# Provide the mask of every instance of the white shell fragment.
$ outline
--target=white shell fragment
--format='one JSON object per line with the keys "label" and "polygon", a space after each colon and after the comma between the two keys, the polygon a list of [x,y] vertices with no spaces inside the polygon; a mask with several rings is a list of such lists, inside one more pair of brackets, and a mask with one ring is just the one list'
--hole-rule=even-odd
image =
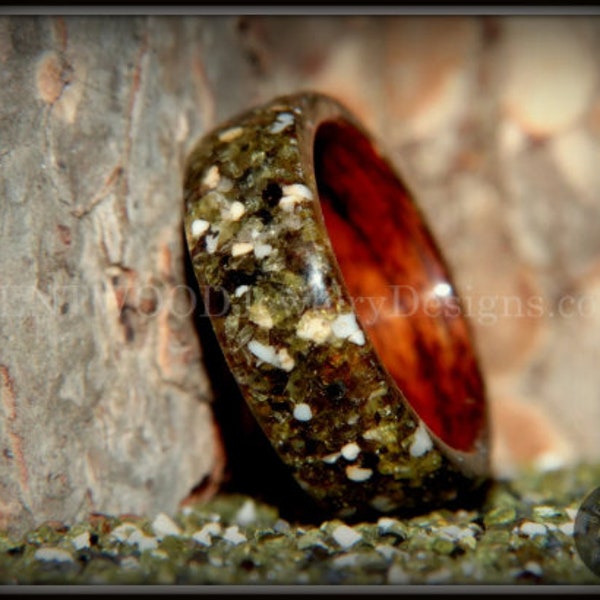
{"label": "white shell fragment", "polygon": [[328,339],[332,332],[331,325],[323,316],[317,315],[309,311],[302,315],[296,329],[296,334],[299,338],[312,341],[318,344],[322,344]]}
{"label": "white shell fragment", "polygon": [[246,242],[241,242],[232,244],[231,255],[235,257],[241,256],[252,252],[254,248],[253,244]]}
{"label": "white shell fragment", "polygon": [[362,536],[360,534],[350,527],[345,525],[340,525],[332,532],[332,536],[336,543],[343,548],[348,548],[354,545],[362,539]]}
{"label": "white shell fragment", "polygon": [[341,448],[341,454],[346,460],[351,461],[355,460],[359,455],[361,450],[357,443],[352,442],[345,445]]}
{"label": "white shell fragment", "polygon": [[160,538],[170,535],[174,535],[176,536],[181,534],[181,529],[170,517],[163,513],[159,513],[154,520],[152,524],[152,528],[156,536]]}
{"label": "white shell fragment", "polygon": [[275,347],[265,344],[253,339],[248,344],[248,348],[252,354],[262,361],[287,371],[291,371],[295,367],[295,362],[286,349],[281,349],[277,350]]}
{"label": "white shell fragment", "polygon": [[220,141],[227,143],[232,141],[241,136],[244,131],[243,127],[232,127],[220,133],[218,137]]}
{"label": "white shell fragment", "polygon": [[304,403],[299,403],[294,407],[293,414],[294,418],[299,421],[309,421],[312,417],[312,412],[311,408],[308,404]]}
{"label": "white shell fragment", "polygon": [[237,525],[233,525],[226,529],[223,535],[223,539],[231,544],[236,545],[243,543],[247,541],[247,537],[239,531],[239,527]]}
{"label": "white shell fragment", "polygon": [[420,457],[433,448],[433,444],[431,438],[427,432],[423,423],[421,422],[414,434],[412,443],[409,450],[412,457]]}
{"label": "white shell fragment", "polygon": [[275,134],[280,133],[288,127],[293,124],[294,120],[294,115],[291,113],[285,112],[279,114],[276,120],[269,129],[270,133],[274,133]]}
{"label": "white shell fragment", "polygon": [[229,220],[234,221],[238,221],[245,214],[246,210],[244,204],[238,201],[235,201],[230,205],[228,214]]}
{"label": "white shell fragment", "polygon": [[81,550],[90,547],[90,532],[86,531],[73,538],[71,541],[73,545],[76,550]]}
{"label": "white shell fragment", "polygon": [[358,345],[365,345],[365,336],[359,327],[354,313],[347,313],[338,316],[333,322],[331,327],[334,335],[339,338],[348,340]]}
{"label": "white shell fragment", "polygon": [[530,537],[534,537],[540,535],[546,535],[548,531],[545,525],[529,521],[526,521],[521,525],[520,530],[525,536]]}
{"label": "white shell fragment", "polygon": [[210,224],[208,221],[201,219],[195,219],[191,225],[191,232],[194,237],[199,237],[205,233],[210,228]]}
{"label": "white shell fragment", "polygon": [[59,548],[47,547],[37,549],[33,557],[37,560],[43,561],[64,562],[73,562],[74,560],[70,553],[65,550]]}
{"label": "white shell fragment", "polygon": [[216,536],[220,536],[222,532],[222,526],[218,523],[208,523],[203,526],[202,529],[196,532],[192,535],[192,539],[198,543],[209,547],[212,543],[212,538]]}
{"label": "white shell fragment", "polygon": [[285,211],[292,211],[296,205],[313,199],[313,195],[310,189],[306,185],[297,183],[284,186],[282,189],[283,195],[279,202],[279,206]]}
{"label": "white shell fragment", "polygon": [[356,482],[362,482],[367,480],[371,477],[373,472],[372,469],[367,468],[363,468],[353,465],[346,467],[346,474],[349,479]]}
{"label": "white shell fragment", "polygon": [[202,181],[203,185],[210,189],[216,188],[218,184],[220,179],[220,175],[219,170],[217,165],[212,165],[207,171]]}
{"label": "white shell fragment", "polygon": [[257,518],[256,506],[253,500],[247,499],[242,505],[233,518],[238,525],[245,526],[249,525],[255,522]]}

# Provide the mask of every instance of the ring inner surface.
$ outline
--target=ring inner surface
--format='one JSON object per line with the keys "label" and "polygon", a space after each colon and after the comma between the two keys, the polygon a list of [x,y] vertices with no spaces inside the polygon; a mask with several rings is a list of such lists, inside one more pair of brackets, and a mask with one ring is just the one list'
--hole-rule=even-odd
{"label": "ring inner surface", "polygon": [[485,418],[483,385],[466,323],[446,268],[435,243],[406,189],[385,160],[376,153],[367,137],[345,121],[326,121],[317,128],[314,144],[315,171],[324,221],[346,285],[354,303],[359,320],[387,370],[414,409],[432,431],[451,448],[467,452],[472,449],[484,425]]}

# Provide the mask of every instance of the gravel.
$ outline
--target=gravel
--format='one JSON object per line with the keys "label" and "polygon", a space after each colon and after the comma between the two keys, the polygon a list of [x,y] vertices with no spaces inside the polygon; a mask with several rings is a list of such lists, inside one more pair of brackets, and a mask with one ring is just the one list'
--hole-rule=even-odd
{"label": "gravel", "polygon": [[374,522],[346,523],[337,519],[320,523],[287,523],[276,508],[243,495],[219,495],[203,505],[189,506],[174,515],[159,514],[145,517],[92,515],[88,521],[70,525],[46,523],[17,540],[0,533],[0,582],[4,584],[442,584],[600,584],[600,579],[587,568],[578,555],[573,538],[573,522],[583,497],[600,482],[600,465],[582,465],[574,469],[541,473],[525,473],[510,482],[495,482],[481,510],[438,510],[409,518],[388,515]]}

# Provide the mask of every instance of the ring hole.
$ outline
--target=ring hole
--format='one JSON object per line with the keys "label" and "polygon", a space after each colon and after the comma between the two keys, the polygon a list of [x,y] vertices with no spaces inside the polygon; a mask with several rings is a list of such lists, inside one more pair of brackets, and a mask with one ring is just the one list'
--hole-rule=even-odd
{"label": "ring hole", "polygon": [[354,303],[359,320],[384,365],[408,401],[430,429],[444,442],[455,449],[468,452],[473,449],[485,422],[483,385],[466,322],[447,269],[434,241],[413,202],[407,189],[394,173],[387,162],[376,153],[369,139],[346,121],[329,121],[319,125],[314,144],[315,171],[324,221],[345,283]]}

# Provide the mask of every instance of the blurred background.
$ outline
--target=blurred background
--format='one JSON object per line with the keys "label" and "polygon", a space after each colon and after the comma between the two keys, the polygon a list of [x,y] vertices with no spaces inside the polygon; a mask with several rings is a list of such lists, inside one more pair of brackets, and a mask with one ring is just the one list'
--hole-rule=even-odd
{"label": "blurred background", "polygon": [[494,439],[493,462],[498,476],[511,476],[517,467],[554,468],[581,460],[600,460],[600,22],[599,18],[549,17],[245,17],[235,22],[252,70],[254,96],[235,102],[235,81],[215,91],[214,122],[231,115],[236,107],[269,100],[272,96],[306,88],[329,93],[345,103],[376,136],[409,181],[451,267],[471,320],[490,397]]}

